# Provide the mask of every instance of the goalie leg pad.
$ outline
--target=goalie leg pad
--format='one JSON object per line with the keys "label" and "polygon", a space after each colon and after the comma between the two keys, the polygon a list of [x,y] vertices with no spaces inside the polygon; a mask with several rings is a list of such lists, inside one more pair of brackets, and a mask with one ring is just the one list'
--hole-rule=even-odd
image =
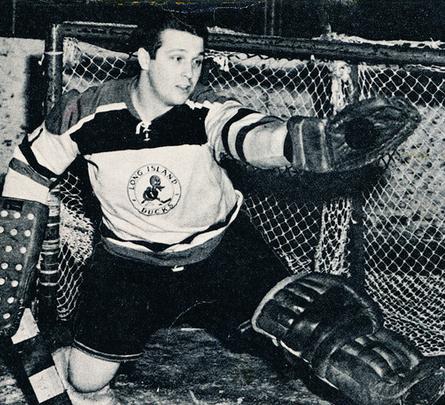
{"label": "goalie leg pad", "polygon": [[48,207],[40,203],[12,198],[0,197],[0,331],[0,335],[11,336],[16,332],[24,309],[30,298],[31,291],[36,279],[36,268],[44,235],[48,212]]}
{"label": "goalie leg pad", "polygon": [[[342,277],[319,273],[311,273],[304,275],[294,275],[285,279],[275,286],[265,297],[256,310],[252,320],[254,330],[272,339],[300,358],[306,361],[311,361],[314,356],[318,358],[327,356],[333,348],[332,344],[335,340],[337,346],[354,337],[373,332],[379,329],[383,323],[377,305],[364,293],[357,293]],[[349,325],[348,329],[344,327],[345,323]]]}
{"label": "goalie leg pad", "polygon": [[384,328],[379,309],[369,296],[361,291],[356,291],[341,277],[319,273],[290,276],[279,283],[264,298],[255,312],[252,322],[254,330],[269,337],[278,345],[284,348],[288,357],[294,356],[305,361],[316,376],[338,390],[359,405],[433,405],[445,392],[445,356],[434,358],[425,358],[412,343],[396,333]]}
{"label": "goalie leg pad", "polygon": [[433,405],[445,392],[445,356],[439,356],[435,358],[428,358],[423,356],[412,343],[396,333],[383,328],[376,333],[357,338],[340,347],[327,359],[322,367],[314,367],[313,370],[315,374],[337,388],[344,394],[358,404],[375,405]]}

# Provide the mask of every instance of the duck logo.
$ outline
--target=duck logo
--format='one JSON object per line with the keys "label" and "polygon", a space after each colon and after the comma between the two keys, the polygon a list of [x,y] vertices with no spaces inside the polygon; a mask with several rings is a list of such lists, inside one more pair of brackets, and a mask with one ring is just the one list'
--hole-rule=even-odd
{"label": "duck logo", "polygon": [[167,213],[176,206],[181,196],[181,187],[179,181],[175,175],[163,166],[156,164],[148,164],[141,167],[132,174],[127,186],[128,196],[133,206],[142,214],[147,216],[156,215],[162,215]]}

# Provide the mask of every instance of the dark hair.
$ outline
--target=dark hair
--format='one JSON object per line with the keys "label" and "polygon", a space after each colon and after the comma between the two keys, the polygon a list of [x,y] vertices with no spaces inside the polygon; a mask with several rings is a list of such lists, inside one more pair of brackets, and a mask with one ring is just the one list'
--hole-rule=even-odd
{"label": "dark hair", "polygon": [[204,48],[207,44],[208,32],[206,26],[200,22],[195,17],[184,15],[177,16],[170,12],[162,11],[158,13],[153,13],[138,24],[137,28],[133,32],[128,43],[129,49],[129,53],[134,53],[137,49],[142,48],[146,49],[152,59],[155,59],[157,50],[162,46],[162,41],[161,36],[162,32],[168,29],[172,29],[180,31],[184,31],[200,37],[204,40]]}

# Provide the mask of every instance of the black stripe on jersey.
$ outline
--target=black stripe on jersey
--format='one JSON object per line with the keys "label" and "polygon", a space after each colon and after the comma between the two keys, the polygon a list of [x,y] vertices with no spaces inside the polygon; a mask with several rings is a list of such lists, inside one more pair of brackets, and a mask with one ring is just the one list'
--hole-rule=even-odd
{"label": "black stripe on jersey", "polygon": [[[148,248],[154,252],[159,252],[163,251],[172,245],[163,243],[144,241],[137,241],[131,240],[130,242],[143,246],[147,248]],[[114,240],[125,241],[121,238],[120,238],[113,232],[102,223],[101,222],[100,228],[100,232],[102,237],[116,239]]]}
{"label": "black stripe on jersey", "polygon": [[31,179],[37,183],[46,187],[50,187],[52,180],[50,180],[36,172],[31,166],[15,158],[14,158],[9,162],[9,167],[16,172],[27,177]]}
{"label": "black stripe on jersey", "polygon": [[205,144],[207,140],[204,123],[208,109],[191,109],[188,105],[175,106],[166,113],[152,121],[149,128],[150,140],[145,142],[143,134],[136,134],[136,128],[140,121],[127,110],[115,110],[96,113],[94,119],[88,121],[78,130],[71,135],[72,139],[77,143],[80,153],[84,155],[88,154],[135,149],[153,148],[189,144],[198,145]]}
{"label": "black stripe on jersey", "polygon": [[221,135],[222,140],[224,148],[226,152],[229,156],[233,157],[230,151],[229,142],[229,132],[231,125],[247,116],[258,112],[245,108],[240,108],[237,112],[231,119],[227,121],[223,127]]}
{"label": "black stripe on jersey", "polygon": [[29,165],[39,174],[45,178],[49,180],[57,178],[56,174],[45,167],[39,164],[33,152],[31,147],[34,140],[39,137],[34,138],[34,139],[31,143],[26,135],[19,147],[20,150],[26,159]]}
{"label": "black stripe on jersey", "polygon": [[235,145],[236,151],[241,161],[246,161],[243,147],[245,138],[249,132],[259,126],[267,124],[267,123],[276,121],[278,118],[268,116],[263,118],[256,122],[241,128],[238,133],[236,139]]}
{"label": "black stripe on jersey", "polygon": [[[207,228],[201,231],[191,235],[181,241],[180,241],[175,244],[181,244],[190,243],[198,236],[202,234],[216,230],[226,226],[229,222],[235,212],[237,208],[236,203],[227,215],[225,219],[221,221],[211,225]],[[129,241],[133,243],[148,248],[154,252],[161,252],[172,246],[171,244],[167,244],[155,242],[143,241],[131,240]],[[100,232],[103,237],[107,238],[111,238],[116,240],[125,241],[116,235],[108,228],[102,223],[100,227]]]}

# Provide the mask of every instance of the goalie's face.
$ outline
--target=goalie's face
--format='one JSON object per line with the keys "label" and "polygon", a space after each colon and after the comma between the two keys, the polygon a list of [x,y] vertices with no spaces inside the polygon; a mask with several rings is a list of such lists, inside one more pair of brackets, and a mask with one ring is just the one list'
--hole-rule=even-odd
{"label": "goalie's face", "polygon": [[204,54],[204,42],[202,38],[188,32],[171,29],[167,29],[161,33],[161,47],[157,50],[155,58],[150,58],[148,53],[144,48],[139,49],[138,56],[139,62],[141,66],[141,75],[146,75],[148,88],[140,90],[148,92],[151,102],[158,102],[161,106],[170,107],[183,104],[187,100],[194,89],[200,76]]}

